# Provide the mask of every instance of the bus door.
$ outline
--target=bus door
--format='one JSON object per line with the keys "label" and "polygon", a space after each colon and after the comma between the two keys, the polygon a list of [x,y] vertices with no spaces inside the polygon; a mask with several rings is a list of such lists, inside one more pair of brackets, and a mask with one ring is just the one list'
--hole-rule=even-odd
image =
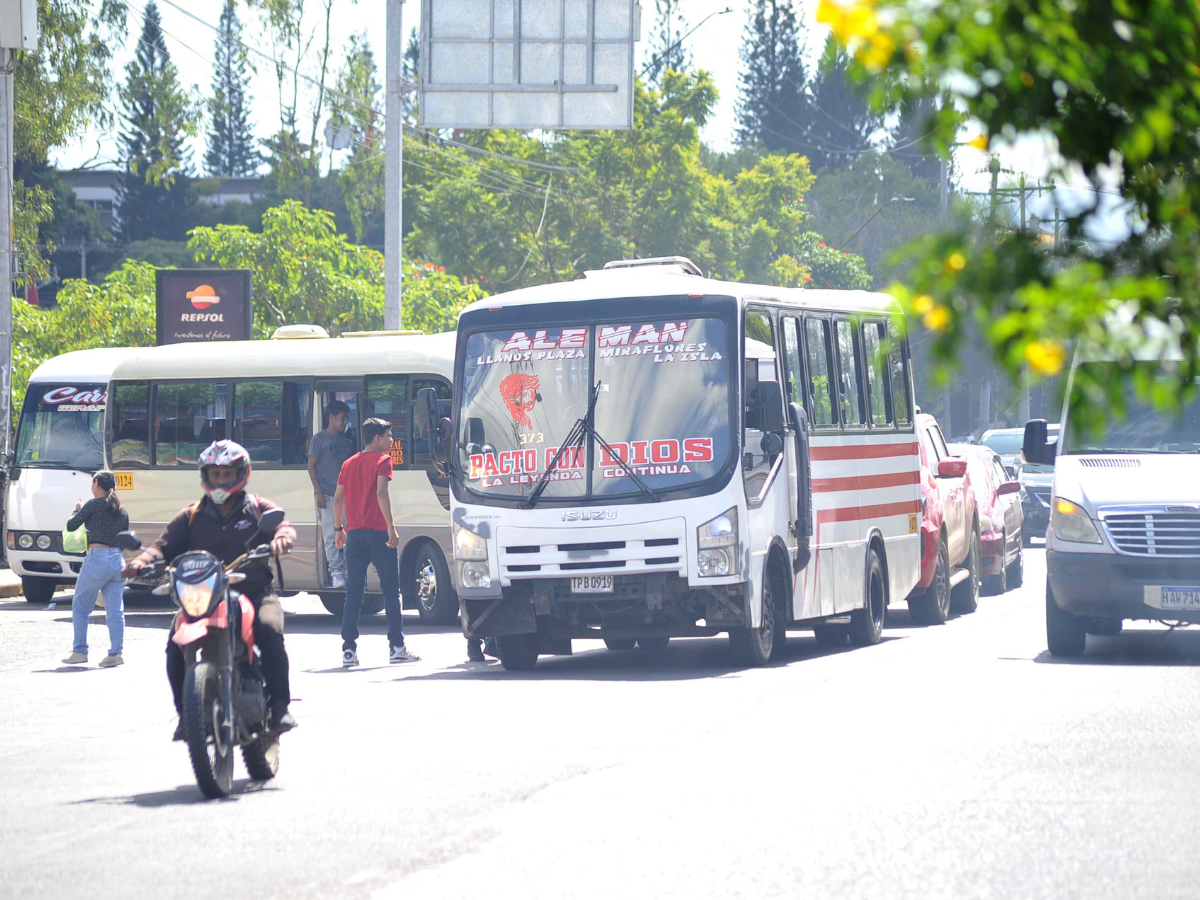
{"label": "bus door", "polygon": [[862,353],[853,321],[848,317],[836,317],[833,321],[836,352],[838,393],[843,434],[848,438],[843,445],[846,451],[842,463],[845,477],[852,480],[855,488],[845,492],[839,545],[834,553],[835,589],[834,612],[848,611],[861,606],[863,575],[865,564],[865,524],[858,483],[863,464],[859,452],[868,441],[864,398]]}
{"label": "bus door", "polygon": [[[315,406],[316,414],[313,418],[313,434],[327,426],[327,407],[335,400],[345,403],[350,410],[345,434],[352,453],[362,450],[361,430],[363,403],[363,379],[350,377],[317,379],[315,383],[316,401]],[[314,542],[317,548],[316,559],[318,583],[324,588],[330,587],[331,583],[319,521],[315,526]],[[333,498],[328,496],[327,503],[332,504]],[[373,575],[373,570],[369,570],[369,580]]]}
{"label": "bus door", "polygon": [[[762,597],[767,551],[775,536],[788,537],[795,512],[793,479],[786,450],[784,401],[777,360],[774,322],[768,310],[751,308],[746,312],[745,337],[742,470],[748,509],[751,562],[750,578],[755,597]],[[753,624],[757,627],[759,620],[755,615]]]}
{"label": "bus door", "polygon": [[828,317],[806,314],[803,319],[802,342],[806,375],[802,394],[806,401],[812,435],[811,459],[813,518],[810,564],[796,575],[795,593],[803,598],[803,619],[834,614],[836,590],[835,555],[843,538],[840,508],[857,506],[857,486],[853,458],[846,464],[847,450],[842,446],[838,396],[835,386],[838,375],[833,346],[832,324]]}
{"label": "bus door", "polygon": [[807,572],[813,568],[817,550],[812,533],[813,525],[811,463],[801,459],[801,439],[797,432],[797,425],[806,430],[803,438],[810,455],[809,439],[811,424],[803,363],[802,322],[799,316],[787,315],[780,318],[783,353],[784,400],[787,414],[785,444],[789,470],[789,493],[793,502],[791,527],[787,536],[795,571],[792,598],[792,616],[795,620],[820,616],[819,599],[813,585],[808,585]]}

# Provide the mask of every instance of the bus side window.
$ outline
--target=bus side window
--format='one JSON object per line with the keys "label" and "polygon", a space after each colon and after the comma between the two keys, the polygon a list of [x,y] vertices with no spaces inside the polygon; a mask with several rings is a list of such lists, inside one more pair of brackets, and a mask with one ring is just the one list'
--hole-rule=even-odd
{"label": "bus side window", "polygon": [[834,424],[832,397],[830,391],[830,347],[829,322],[824,319],[806,317],[805,323],[809,379],[808,391],[809,401],[807,407],[814,427],[828,427]]}
{"label": "bus side window", "polygon": [[410,465],[411,448],[409,426],[408,376],[372,376],[367,378],[364,405],[363,420],[374,418],[384,419],[392,425],[393,439],[391,453],[393,468],[404,468]]}
{"label": "bus side window", "polygon": [[805,406],[803,373],[797,319],[791,317],[783,318],[783,330],[786,373],[786,396],[787,402]]}
{"label": "bus side window", "polygon": [[748,393],[759,382],[778,381],[773,328],[769,313],[763,310],[749,310],[745,318],[745,334],[747,378],[747,395],[744,399],[744,423],[743,468],[747,497],[753,499],[758,497],[765,484],[770,471],[772,459],[764,453],[762,445],[764,435],[762,411],[755,406],[754,396]]}
{"label": "bus side window", "polygon": [[840,378],[839,391],[841,399],[842,421],[848,428],[865,424],[863,413],[861,394],[861,374],[862,366],[853,327],[850,321],[845,319],[837,319],[836,326]]}
{"label": "bus side window", "polygon": [[887,325],[887,331],[889,347],[888,356],[888,369],[892,400],[896,423],[902,427],[911,424],[911,403],[907,362],[903,337],[895,320],[889,319]]}
{"label": "bus side window", "polygon": [[155,391],[154,445],[154,465],[162,467],[194,466],[203,450],[212,443],[226,438],[229,386],[225,383],[203,382],[166,382],[157,384]]}
{"label": "bus side window", "polygon": [[114,388],[109,408],[111,443],[109,449],[109,460],[112,468],[123,468],[132,466],[145,467],[150,465],[150,454],[149,383],[118,383]]}
{"label": "bus side window", "polygon": [[306,465],[306,449],[311,420],[312,385],[310,381],[271,381],[238,382],[235,388],[234,419],[234,439],[245,447],[254,463],[269,465]]}
{"label": "bus side window", "polygon": [[891,409],[891,398],[887,395],[886,380],[884,376],[885,358],[882,351],[883,324],[877,321],[870,321],[863,323],[863,333],[868,395],[871,424],[876,427],[885,427],[894,422]]}
{"label": "bus side window", "polygon": [[[448,417],[452,416],[452,389],[449,383],[441,379],[428,378],[413,378],[411,388],[410,422],[415,421],[415,409],[416,399],[419,391],[426,388],[434,389],[437,397],[440,416]],[[428,440],[414,439],[412,446],[414,463],[417,467],[432,470],[434,465],[434,461],[430,453]]]}

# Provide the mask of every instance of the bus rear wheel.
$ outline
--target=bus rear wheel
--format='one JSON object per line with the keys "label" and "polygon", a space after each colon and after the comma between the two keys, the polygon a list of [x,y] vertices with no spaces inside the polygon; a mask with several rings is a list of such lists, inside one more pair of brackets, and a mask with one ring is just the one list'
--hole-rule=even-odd
{"label": "bus rear wheel", "polygon": [[850,642],[855,646],[866,646],[876,644],[881,640],[887,604],[887,592],[883,566],[877,551],[873,548],[868,551],[866,578],[864,589],[864,608],[852,611],[849,632]]}

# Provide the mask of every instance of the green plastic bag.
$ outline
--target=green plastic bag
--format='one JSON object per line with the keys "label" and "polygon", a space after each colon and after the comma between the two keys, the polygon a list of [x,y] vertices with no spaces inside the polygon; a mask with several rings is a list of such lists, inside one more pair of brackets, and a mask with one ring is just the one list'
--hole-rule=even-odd
{"label": "green plastic bag", "polygon": [[86,553],[88,544],[88,536],[85,524],[81,525],[77,530],[71,531],[64,528],[62,535],[63,551],[66,553],[75,553],[79,554]]}

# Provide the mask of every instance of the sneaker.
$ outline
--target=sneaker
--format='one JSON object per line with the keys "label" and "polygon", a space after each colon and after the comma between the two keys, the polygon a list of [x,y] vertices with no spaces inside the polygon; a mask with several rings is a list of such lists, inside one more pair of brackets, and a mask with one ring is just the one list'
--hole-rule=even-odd
{"label": "sneaker", "polygon": [[69,665],[76,665],[86,663],[88,658],[85,653],[72,652],[68,657],[62,660],[63,663]]}
{"label": "sneaker", "polygon": [[336,589],[344,589],[346,586],[346,581],[345,576],[339,573],[331,574],[331,586]]}
{"label": "sneaker", "polygon": [[102,668],[108,668],[123,665],[123,659],[121,653],[113,654],[109,653],[98,665]]}
{"label": "sneaker", "polygon": [[468,642],[468,661],[473,662],[485,662],[485,657],[482,648],[482,642],[477,639],[470,639]]}
{"label": "sneaker", "polygon": [[359,660],[357,656],[356,650],[351,649],[343,650],[342,663],[342,668],[347,668],[357,666],[359,665]]}
{"label": "sneaker", "polygon": [[172,741],[176,742],[180,742],[184,740],[184,725],[181,717],[180,717],[172,737]]}
{"label": "sneaker", "polygon": [[394,664],[399,663],[420,661],[420,657],[409,651],[405,645],[392,646],[388,663]]}
{"label": "sneaker", "polygon": [[280,709],[274,710],[271,715],[271,725],[270,730],[276,734],[281,734],[297,727],[298,723],[288,710],[286,706]]}

